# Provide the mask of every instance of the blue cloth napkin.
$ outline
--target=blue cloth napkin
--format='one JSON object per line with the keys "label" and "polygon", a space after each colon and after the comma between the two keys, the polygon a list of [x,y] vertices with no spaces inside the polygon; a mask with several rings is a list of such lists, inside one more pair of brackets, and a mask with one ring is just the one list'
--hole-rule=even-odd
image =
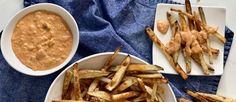
{"label": "blue cloth napkin", "polygon": [[[152,43],[146,35],[143,29],[148,25],[153,26],[154,21],[156,4],[159,3],[175,3],[167,0],[25,0],[24,2],[25,6],[33,5],[37,3],[46,2],[57,4],[63,7],[69,11],[73,16],[76,20],[79,26],[80,32],[80,40],[79,47],[75,55],[70,63],[90,55],[101,52],[114,51],[115,48],[121,45],[123,46],[122,52],[129,53],[138,57],[152,64]],[[4,59],[1,52],[0,57],[0,102],[40,102],[44,101],[45,96],[48,89],[50,85],[55,78],[62,70],[56,72],[50,75],[41,77],[33,77],[22,74],[16,71],[10,67]],[[185,94],[184,89],[186,88],[198,91],[208,92],[211,93],[215,93],[219,82],[220,76],[208,77],[191,77],[186,81],[182,80],[178,75],[164,75],[170,80],[170,84],[177,98],[181,97],[190,98],[189,96]],[[225,61],[226,61],[231,45],[233,38],[233,33],[226,27],[226,34],[227,42],[225,45]]]}

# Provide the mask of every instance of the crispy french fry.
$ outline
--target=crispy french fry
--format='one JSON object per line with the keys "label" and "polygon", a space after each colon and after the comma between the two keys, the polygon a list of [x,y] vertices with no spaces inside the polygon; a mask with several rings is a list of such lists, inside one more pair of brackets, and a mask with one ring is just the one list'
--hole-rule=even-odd
{"label": "crispy french fry", "polygon": [[201,53],[200,52],[199,57],[201,64],[203,72],[205,75],[209,75],[209,72],[207,64],[206,65],[205,61],[203,57],[203,54]]}
{"label": "crispy french fry", "polygon": [[196,92],[198,94],[202,96],[207,98],[208,99],[217,101],[222,102],[236,102],[236,99],[229,98],[217,95],[209,94],[208,93]]}
{"label": "crispy french fry", "polygon": [[98,80],[105,82],[106,83],[110,83],[111,81],[112,80],[106,77],[101,77],[97,79],[100,79]]}
{"label": "crispy french fry", "polygon": [[112,100],[121,100],[128,99],[129,98],[138,96],[140,93],[135,91],[128,91],[130,92],[126,92],[112,95]]}
{"label": "crispy french fry", "polygon": [[147,95],[144,94],[142,94],[137,97],[133,99],[131,99],[131,102],[143,102],[145,100],[145,96]]}
{"label": "crispy french fry", "polygon": [[188,77],[186,73],[185,73],[178,63],[175,63],[172,57],[166,52],[164,44],[161,43],[161,42],[149,26],[148,28],[147,26],[146,31],[146,32],[150,39],[155,43],[157,47],[161,49],[164,54],[173,68],[174,68],[176,72],[180,74],[180,75],[185,81]]}
{"label": "crispy french fry", "polygon": [[203,97],[189,90],[187,90],[187,94],[193,97],[193,98],[197,98],[196,99],[201,101],[202,102],[208,102],[208,100],[207,100]]}
{"label": "crispy french fry", "polygon": [[184,98],[180,98],[179,97],[178,102],[193,102],[189,100]]}
{"label": "crispy french fry", "polygon": [[120,68],[115,74],[110,83],[107,84],[106,87],[107,90],[111,91],[118,86],[118,85],[121,81],[124,75],[126,70],[130,63],[130,59],[131,61],[129,54],[124,60],[121,65]]}
{"label": "crispy french fry", "polygon": [[160,84],[166,83],[164,84],[168,83],[168,79],[164,78],[157,79],[153,80],[155,79],[152,79],[148,78],[150,79],[144,78],[142,78],[142,81],[146,83],[151,84],[155,82],[159,83]]}
{"label": "crispy french fry", "polygon": [[[213,64],[213,57],[211,49],[211,43],[209,39],[206,40],[207,44],[207,48],[208,52],[207,50],[208,56],[209,60],[208,58],[210,64]],[[202,7],[198,7],[198,10],[203,24],[204,23],[206,26],[207,24],[204,12]]]}
{"label": "crispy french fry", "polygon": [[176,23],[177,21],[175,17],[169,12],[167,12],[167,17],[168,21],[170,24],[171,29],[172,33],[172,35],[173,37],[176,32],[176,26],[177,28]]}
{"label": "crispy french fry", "polygon": [[94,79],[94,80],[90,85],[88,91],[90,92],[95,90],[99,82],[99,80],[98,79]]}
{"label": "crispy french fry", "polygon": [[138,81],[134,79],[129,79],[127,80],[126,80],[117,87],[114,91],[115,92],[119,92],[123,91]]}
{"label": "crispy french fry", "polygon": [[[186,11],[187,13],[192,14],[192,9],[191,4],[189,0],[185,0],[185,5]],[[194,25],[193,22],[194,24],[193,20],[188,18],[189,29],[192,30],[194,29]]]}
{"label": "crispy french fry", "polygon": [[[193,55],[191,56],[194,61],[199,65],[201,66],[201,62],[198,55]],[[210,65],[206,63],[209,71],[214,71],[214,68]]]}
{"label": "crispy french fry", "polygon": [[[148,86],[145,85],[145,89],[148,94],[152,96],[153,89],[152,89]],[[157,96],[154,96],[154,99],[158,101],[159,101]]]}
{"label": "crispy french fry", "polygon": [[62,92],[62,99],[65,99],[69,86],[70,83],[73,76],[73,72],[70,70],[65,72],[63,87]]}
{"label": "crispy french fry", "polygon": [[81,70],[77,73],[80,75],[80,79],[83,79],[94,78],[108,76],[109,74],[109,72],[107,72],[96,70]]}
{"label": "crispy french fry", "polygon": [[82,94],[81,96],[80,82],[80,78],[78,70],[79,70],[78,65],[77,63],[73,65],[73,69],[74,81],[74,85],[73,83],[74,89],[73,93],[75,100],[82,100],[83,102]]}
{"label": "crispy french fry", "polygon": [[[181,11],[183,10],[171,8],[171,11],[174,11],[182,14],[193,20],[197,23],[202,26],[204,30],[208,31],[208,26],[202,23],[199,19],[192,15],[188,13]],[[211,35],[213,35],[220,41],[224,44],[226,41],[225,37],[221,36],[223,35],[221,34],[220,33],[216,31],[216,32]]]}
{"label": "crispy french fry", "polygon": [[121,47],[119,47],[115,50],[114,54],[109,57],[105,63],[102,68],[102,71],[106,71],[107,69],[111,67],[112,63],[120,51],[121,49]]}
{"label": "crispy french fry", "polygon": [[144,92],[146,92],[145,85],[142,79],[138,78],[137,79],[137,80],[139,84],[139,85]]}
{"label": "crispy french fry", "polygon": [[[156,71],[165,70],[163,68],[157,65],[152,65],[138,64],[130,64],[127,69],[127,71],[138,71],[142,72],[151,71]],[[116,71],[121,67],[119,66],[115,66],[117,67],[113,67],[108,70],[110,71]]]}
{"label": "crispy french fry", "polygon": [[[154,100],[157,95],[157,89],[158,85],[157,82],[154,82],[153,86],[153,90],[151,96],[151,100],[154,101]],[[158,99],[157,101],[159,101]]]}
{"label": "crispy french fry", "polygon": [[[191,71],[191,57],[189,56],[188,55],[185,47],[182,51],[183,51],[184,59],[186,65],[186,69],[187,73],[190,73]],[[182,28],[181,28],[183,32],[189,32],[189,27],[188,29],[187,23],[183,14],[179,13],[179,16],[180,24]]]}
{"label": "crispy french fry", "polygon": [[[195,30],[200,31],[202,30],[201,25],[198,23],[194,23],[195,25]],[[193,16],[198,19],[199,17],[199,12],[198,14],[195,10],[193,13]]]}
{"label": "crispy french fry", "polygon": [[112,101],[112,99],[111,94],[108,93],[104,91],[93,91],[91,92],[87,92],[88,95],[96,97],[107,100],[108,101]]}
{"label": "crispy french fry", "polygon": [[133,76],[135,76],[141,78],[163,78],[163,75],[159,73],[157,74],[138,74]]}

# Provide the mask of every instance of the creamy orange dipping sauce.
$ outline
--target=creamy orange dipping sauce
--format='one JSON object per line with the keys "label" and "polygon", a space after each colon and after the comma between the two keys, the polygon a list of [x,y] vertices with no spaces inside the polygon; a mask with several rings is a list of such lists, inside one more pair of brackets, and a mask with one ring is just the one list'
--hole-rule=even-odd
{"label": "creamy orange dipping sauce", "polygon": [[51,12],[42,10],[38,10],[30,13],[25,16],[21,19],[20,19],[16,25],[11,39],[12,45],[13,50],[18,59],[25,65],[33,70],[45,70],[50,69],[59,65],[64,62],[64,61],[68,56],[72,48],[72,41],[73,37],[71,32],[66,23],[61,16]]}

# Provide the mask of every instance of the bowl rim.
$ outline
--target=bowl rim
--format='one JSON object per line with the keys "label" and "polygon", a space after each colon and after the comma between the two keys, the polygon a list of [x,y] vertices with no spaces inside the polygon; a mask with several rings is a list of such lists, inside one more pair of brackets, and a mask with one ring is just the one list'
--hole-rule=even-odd
{"label": "bowl rim", "polygon": [[[64,8],[59,5],[54,4],[50,3],[38,3],[24,8],[20,10],[13,16],[10,19],[4,28],[1,37],[1,49],[0,47],[3,57],[10,66],[17,71],[26,75],[33,76],[45,76],[54,73],[63,68],[69,63],[74,56],[78,48],[79,42],[79,33],[80,33],[77,22],[76,21],[72,15]],[[74,34],[72,31],[73,40],[72,41],[73,44],[70,52],[67,58],[62,63],[57,66],[50,69],[44,70],[33,70],[29,72],[30,71],[19,70],[19,68],[15,68],[13,64],[12,66],[12,62],[10,62],[10,58],[7,57],[12,57],[5,54],[6,52],[7,51],[3,49],[3,46],[7,46],[4,44],[6,44],[3,40],[5,35],[8,34],[7,32],[10,27],[11,24],[15,22],[13,20],[18,18],[21,14],[27,11],[29,11],[29,12],[23,15],[21,18],[28,14],[28,13],[32,12],[39,10],[48,10],[43,8],[38,8],[32,11],[29,10],[32,8],[34,8],[38,6],[45,6],[50,7],[48,6],[55,8],[60,11],[65,13],[68,17],[68,19],[70,19],[72,23],[72,24],[69,25],[75,26]],[[66,19],[62,17],[65,21],[67,24],[69,26],[68,21],[65,20]],[[61,15],[57,12],[52,12],[59,15]],[[21,61],[20,63],[26,67]],[[70,29],[71,30],[73,28],[69,27]],[[20,60],[16,57],[15,55],[16,59]],[[14,51],[13,54],[15,54]]]}
{"label": "bowl rim", "polygon": [[[52,89],[54,85],[59,78],[61,76],[76,63],[79,63],[92,58],[100,56],[112,55],[114,52],[101,52],[103,53],[98,53],[91,55],[88,56],[78,60],[74,62],[68,66],[61,72],[57,76],[53,81],[50,86],[45,97],[44,102],[46,102],[47,99],[48,101],[48,97],[49,93]],[[125,56],[130,55],[131,57],[132,58],[133,58],[142,62],[142,63],[149,64],[149,63],[140,58],[137,57],[131,54],[126,53],[122,52],[120,52],[119,51],[118,56],[120,55],[124,55]],[[176,99],[175,95],[169,83],[167,83],[167,85],[170,90],[170,92],[173,97],[175,101],[173,102],[177,102]]]}

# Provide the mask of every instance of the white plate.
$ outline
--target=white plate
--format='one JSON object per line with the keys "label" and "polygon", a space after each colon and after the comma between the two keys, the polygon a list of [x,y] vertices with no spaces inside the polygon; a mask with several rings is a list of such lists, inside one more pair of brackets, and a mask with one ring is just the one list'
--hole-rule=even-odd
{"label": "white plate", "polygon": [[[114,53],[112,52],[109,52],[105,53],[101,53],[89,56],[80,60],[74,63],[78,63],[80,68],[83,69],[97,69],[101,68],[108,57]],[[68,67],[62,72],[61,72],[53,82],[50,87],[47,93],[45,100],[45,102],[52,102],[52,100],[59,99],[61,99],[62,89],[62,87],[64,79],[64,75],[67,70],[71,68],[73,64]],[[165,102],[176,102],[176,99],[172,90],[169,84],[163,84],[162,87],[164,88],[165,92],[162,96],[163,97]],[[120,64],[123,59],[128,55],[124,53],[119,53],[119,54],[115,60],[114,63],[114,65],[116,65]],[[141,63],[148,64],[148,63],[136,57],[131,55],[131,63]]]}
{"label": "white plate", "polygon": [[[222,34],[224,34],[225,26],[225,20],[226,12],[225,8],[221,7],[213,7],[203,6],[203,9],[205,13],[206,18],[208,25],[215,27],[218,27],[218,31]],[[157,20],[166,20],[167,22],[166,12],[170,10],[171,7],[180,9],[185,10],[185,6],[184,5],[168,4],[158,4],[156,10],[156,14],[154,26],[154,31],[155,33],[161,41],[162,42],[165,44],[169,41],[170,41],[171,34],[170,27],[169,29],[167,33],[167,34],[164,35],[160,33],[157,29],[156,24]],[[218,57],[216,58],[214,58],[212,67],[215,69],[215,72],[210,74],[211,75],[222,75],[223,73],[223,61],[224,45],[217,40],[217,39],[214,38],[210,40],[213,42],[211,44],[213,48],[216,48],[220,50],[220,53]],[[161,66],[165,68],[164,69],[163,73],[173,74],[177,74],[175,70],[171,67],[166,58],[159,48],[157,47],[153,44],[153,64],[156,64]],[[188,75],[204,75],[200,67],[193,61],[192,62],[192,70],[190,74]],[[186,70],[184,59],[182,53],[181,53],[179,57],[178,62],[183,69],[185,72]],[[193,11],[197,11],[197,7],[193,5],[192,8]],[[208,62],[208,58],[205,56],[204,55],[206,62]]]}

